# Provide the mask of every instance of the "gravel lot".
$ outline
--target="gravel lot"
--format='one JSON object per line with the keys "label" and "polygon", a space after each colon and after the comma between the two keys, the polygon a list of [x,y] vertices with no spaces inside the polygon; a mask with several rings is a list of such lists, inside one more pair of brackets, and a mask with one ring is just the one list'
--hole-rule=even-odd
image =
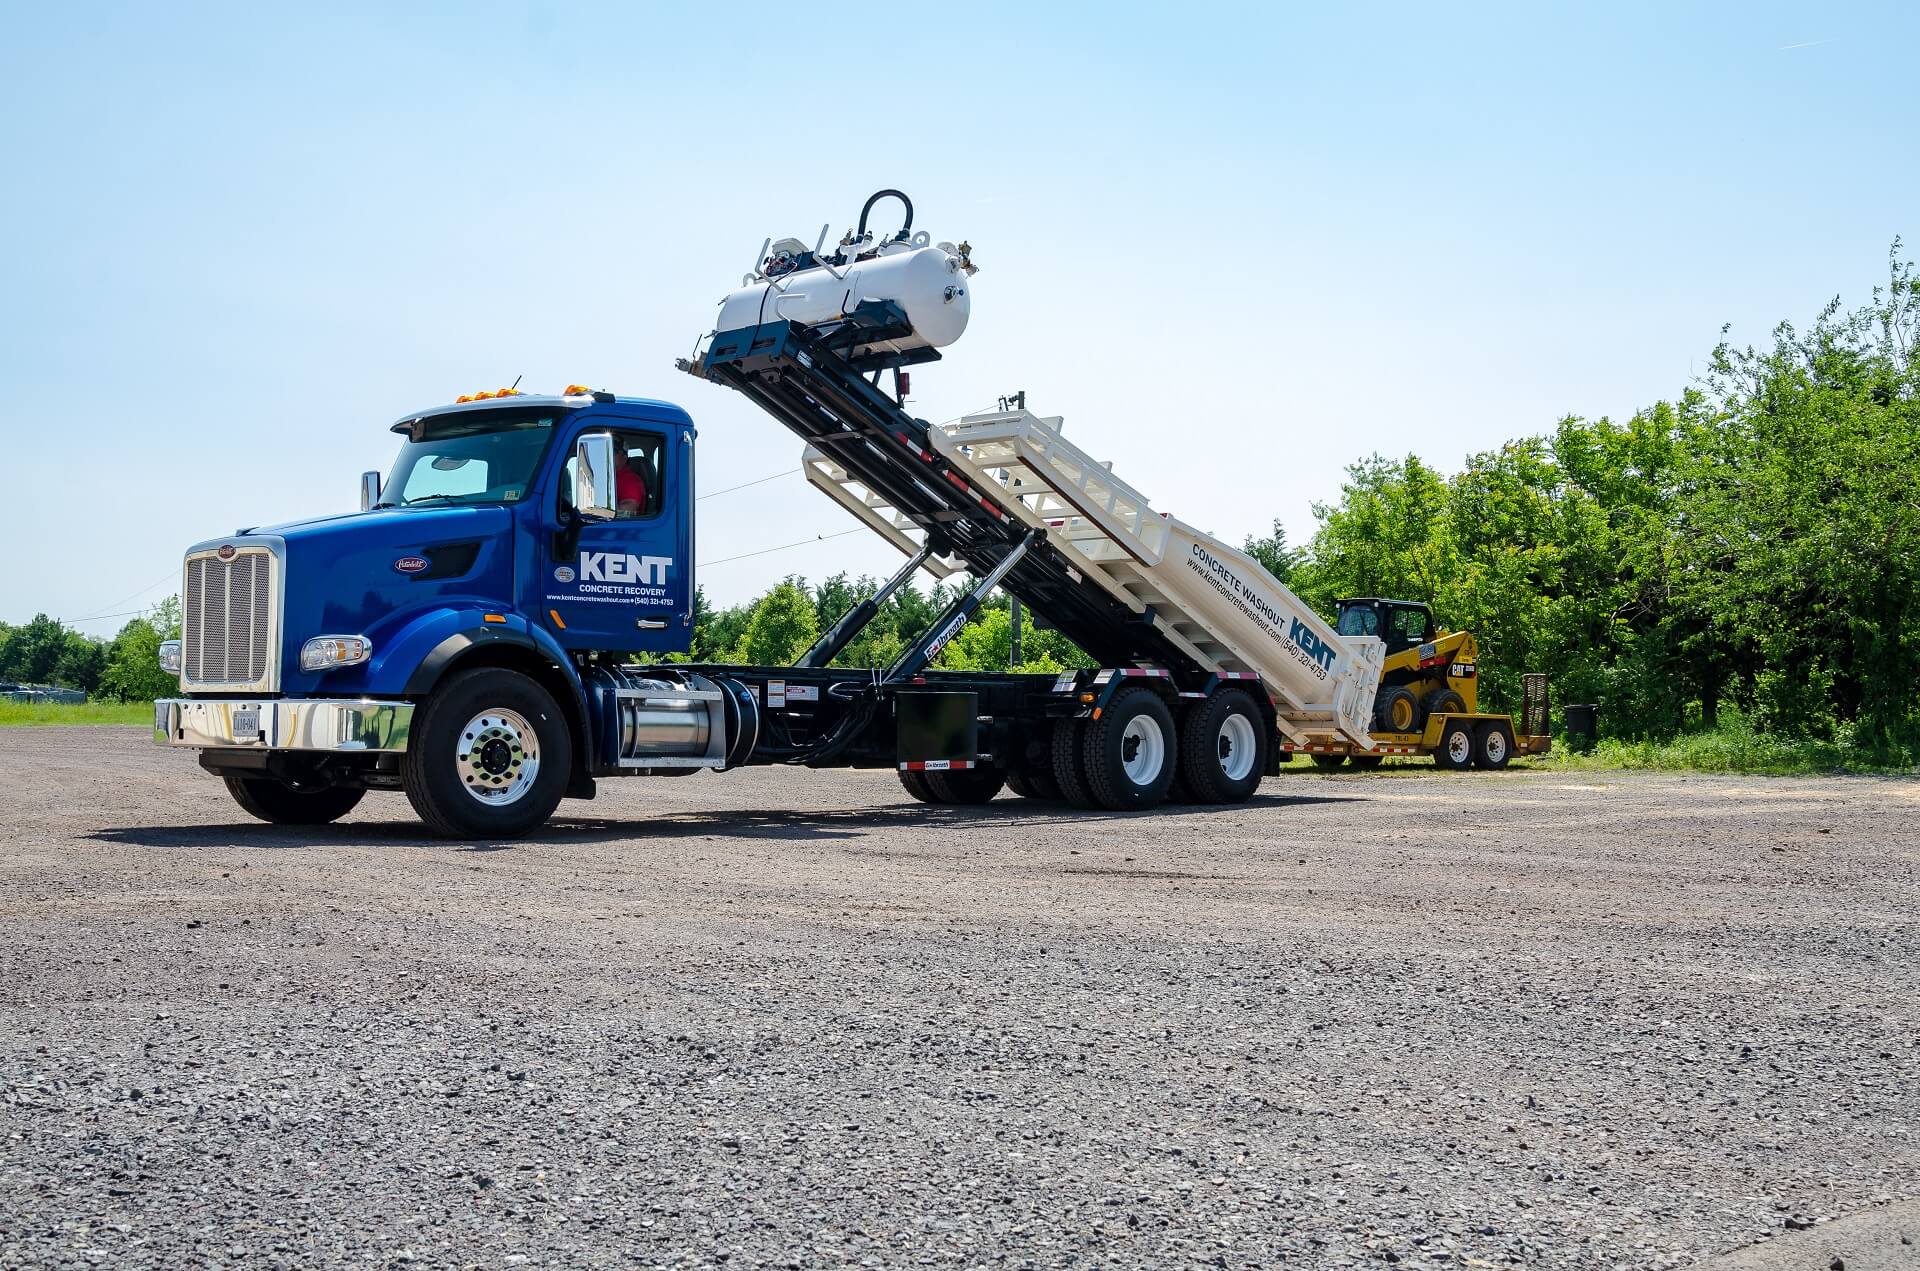
{"label": "gravel lot", "polygon": [[1245,808],[1104,817],[1005,800],[980,811],[910,803],[889,774],[777,771],[608,784],[534,841],[477,849],[422,839],[399,795],[374,795],[337,828],[290,835],[245,820],[213,779],[132,729],[1,730],[0,859],[0,1265],[1220,1266],[1671,1267],[1920,1190],[1920,782],[1864,779],[1792,780],[1516,772],[1489,776],[1287,774]]}

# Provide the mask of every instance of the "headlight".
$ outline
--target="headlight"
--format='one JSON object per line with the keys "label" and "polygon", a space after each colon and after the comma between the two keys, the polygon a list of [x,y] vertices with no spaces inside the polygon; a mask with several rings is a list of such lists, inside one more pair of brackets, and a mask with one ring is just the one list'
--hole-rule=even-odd
{"label": "headlight", "polygon": [[180,640],[167,640],[159,643],[157,656],[158,664],[164,672],[177,676],[181,672],[183,657],[183,646]]}
{"label": "headlight", "polygon": [[363,636],[316,636],[306,641],[302,647],[300,661],[302,671],[322,672],[341,667],[356,665],[367,661],[371,652],[371,643]]}

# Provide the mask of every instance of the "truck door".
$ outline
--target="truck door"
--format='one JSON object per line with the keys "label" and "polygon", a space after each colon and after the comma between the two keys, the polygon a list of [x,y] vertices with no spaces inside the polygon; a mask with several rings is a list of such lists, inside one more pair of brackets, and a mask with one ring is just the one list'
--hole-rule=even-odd
{"label": "truck door", "polygon": [[[599,415],[583,420],[570,437],[557,491],[556,522],[536,608],[564,648],[644,653],[684,652],[691,644],[692,577],[690,507],[691,432],[675,425]],[[587,431],[608,431],[614,437],[616,514],[612,520],[577,521],[573,516],[574,474],[573,437]]]}

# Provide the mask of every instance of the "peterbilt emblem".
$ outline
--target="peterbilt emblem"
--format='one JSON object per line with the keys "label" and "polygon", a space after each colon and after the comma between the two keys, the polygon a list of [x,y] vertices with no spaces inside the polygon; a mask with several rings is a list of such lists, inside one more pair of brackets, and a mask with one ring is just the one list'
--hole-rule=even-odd
{"label": "peterbilt emblem", "polygon": [[224,562],[230,561],[235,557],[237,550],[232,544],[223,544],[216,550],[216,555],[218,559]]}
{"label": "peterbilt emblem", "polygon": [[394,563],[393,567],[399,572],[406,574],[416,574],[430,568],[431,562],[422,556],[410,555],[398,558]]}

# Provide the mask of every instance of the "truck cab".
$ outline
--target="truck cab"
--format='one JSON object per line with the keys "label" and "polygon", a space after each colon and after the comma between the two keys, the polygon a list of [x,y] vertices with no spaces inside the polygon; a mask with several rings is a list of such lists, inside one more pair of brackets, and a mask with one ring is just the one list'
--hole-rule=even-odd
{"label": "truck cab", "polygon": [[[570,739],[586,752],[584,692],[572,660],[588,652],[656,657],[689,650],[693,626],[693,422],[677,405],[571,387],[563,395],[484,394],[404,416],[391,426],[401,443],[389,472],[363,477],[360,512],[242,530],[189,548],[182,566],[183,639],[162,649],[163,664],[179,675],[183,697],[156,703],[156,735],[173,744],[202,747],[202,764],[223,776],[244,807],[271,820],[313,820],[305,804],[403,784],[399,761],[422,706],[450,676],[487,667],[514,671],[568,707]],[[524,757],[532,755],[535,725],[522,716],[497,734]],[[468,776],[510,790],[511,758],[497,772],[475,758]],[[569,790],[591,784],[575,773]]]}

